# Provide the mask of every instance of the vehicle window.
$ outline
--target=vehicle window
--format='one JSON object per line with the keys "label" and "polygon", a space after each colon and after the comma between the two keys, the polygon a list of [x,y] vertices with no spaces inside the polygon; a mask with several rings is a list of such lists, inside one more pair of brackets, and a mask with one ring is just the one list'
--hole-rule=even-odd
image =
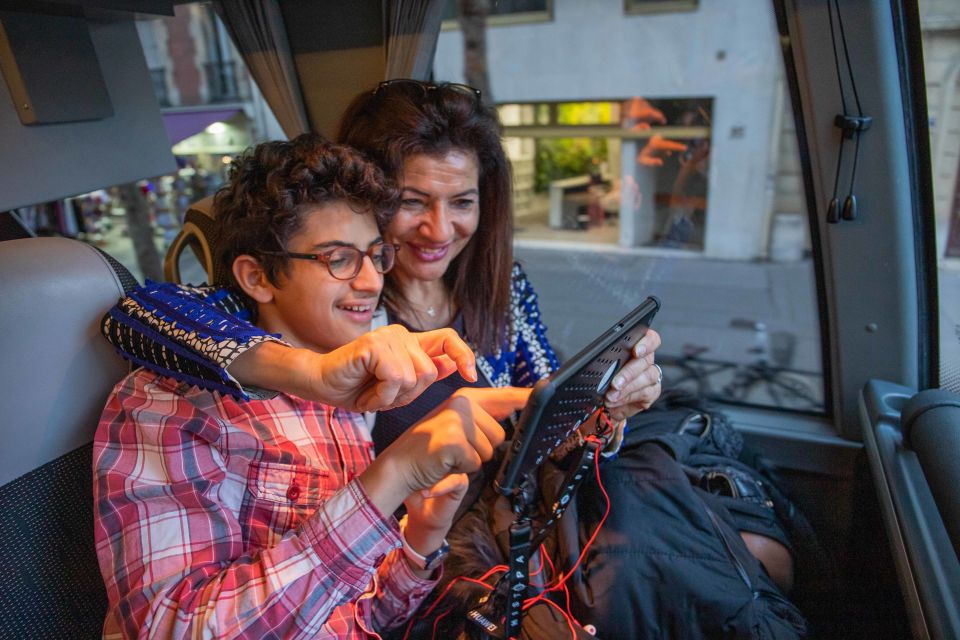
{"label": "vehicle window", "polygon": [[960,23],[960,6],[953,2],[931,0],[920,4],[923,54],[927,94],[934,205],[939,290],[941,387],[960,391],[960,39],[957,28]]}
{"label": "vehicle window", "polygon": [[[817,296],[798,148],[772,6],[765,2],[748,3],[734,11],[724,3],[588,3],[554,0],[550,23],[487,26],[485,37],[488,84],[505,126],[505,141],[514,169],[515,253],[537,290],[551,343],[567,358],[648,295],[657,295],[664,305],[654,324],[665,341],[658,355],[668,387],[685,387],[725,401],[814,412],[824,412],[823,368]],[[445,30],[439,39],[433,77],[438,80],[464,81],[462,36]]]}
{"label": "vehicle window", "polygon": [[[138,19],[136,26],[175,162],[170,173],[122,185],[103,185],[102,189],[62,200],[17,209],[18,219],[35,234],[71,236],[99,246],[126,266],[141,282],[145,279],[163,280],[163,257],[182,225],[189,205],[215,192],[223,182],[234,155],[261,141],[286,137],[210,3],[177,4],[174,17]],[[203,283],[207,276],[191,250],[183,253],[180,275],[185,282]]]}
{"label": "vehicle window", "polygon": [[[482,61],[489,80],[487,98],[498,105],[514,173],[516,254],[537,290],[551,341],[562,357],[568,357],[648,295],[659,295],[664,306],[655,323],[665,342],[658,355],[669,387],[685,387],[725,401],[816,412],[824,411],[823,366],[819,314],[798,147],[772,7],[766,1],[738,4],[735,12],[724,4],[675,1],[586,3],[575,0],[518,0],[491,4],[498,19],[488,19]],[[177,4],[174,17],[137,22],[144,52],[178,166],[168,175],[20,210],[20,217],[36,230],[80,237],[103,246],[142,278],[161,279],[161,257],[181,225],[187,205],[216,190],[233,155],[253,143],[285,137],[209,4]],[[434,80],[465,81],[463,35],[449,19],[436,44]],[[185,282],[202,282],[205,273],[187,250],[180,274]],[[955,137],[952,144],[931,145],[952,160],[953,185],[957,179]],[[947,270],[950,262],[946,242],[940,254]],[[452,2],[446,17],[454,18],[461,3]],[[944,335],[956,335],[957,313]],[[944,124],[938,131],[957,131],[957,126]],[[960,299],[946,290],[940,299]]]}
{"label": "vehicle window", "polygon": [[461,16],[467,13],[474,13],[485,10],[488,24],[499,25],[547,21],[551,20],[552,0],[498,0],[494,2],[466,0],[449,0],[444,7],[442,18],[443,22],[442,29],[458,29]]}

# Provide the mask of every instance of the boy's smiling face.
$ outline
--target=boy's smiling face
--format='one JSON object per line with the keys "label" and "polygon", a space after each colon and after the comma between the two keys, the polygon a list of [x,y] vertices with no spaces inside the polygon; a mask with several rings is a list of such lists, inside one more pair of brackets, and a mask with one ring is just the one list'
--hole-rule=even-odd
{"label": "boy's smiling face", "polygon": [[[316,260],[289,259],[286,272],[278,275],[278,286],[262,279],[262,295],[251,295],[258,303],[258,326],[272,333],[279,333],[286,342],[324,353],[337,348],[369,331],[372,317],[383,285],[383,275],[377,271],[369,257],[363,257],[361,270],[354,279],[340,280],[333,277],[325,264]],[[357,213],[345,202],[336,201],[314,206],[305,213],[302,228],[287,241],[286,251],[298,253],[324,253],[337,246],[349,245],[363,251],[382,240],[372,212]]]}

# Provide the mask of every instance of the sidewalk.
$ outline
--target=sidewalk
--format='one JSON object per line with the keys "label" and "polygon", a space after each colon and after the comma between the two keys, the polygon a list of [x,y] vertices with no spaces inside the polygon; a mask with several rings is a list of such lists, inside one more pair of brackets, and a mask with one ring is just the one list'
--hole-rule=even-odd
{"label": "sidewalk", "polygon": [[[144,278],[137,261],[132,242],[127,234],[127,224],[124,216],[111,216],[111,228],[103,233],[100,241],[90,243],[101,248],[120,262],[142,283]],[[206,281],[206,273],[191,251],[187,249],[181,259],[181,277],[185,282],[194,283],[201,283]],[[167,248],[161,235],[157,232],[154,237],[154,241],[162,260],[166,253]]]}
{"label": "sidewalk", "polygon": [[712,359],[747,362],[758,357],[750,351],[765,337],[752,326],[762,322],[768,336],[779,335],[778,342],[791,339],[796,342],[790,368],[820,372],[819,322],[812,266],[809,260],[795,263],[744,262],[643,255],[628,252],[545,249],[518,243],[515,253],[538,292],[551,343],[568,357],[650,294],[659,297],[663,306],[654,324],[664,340],[663,353],[680,356],[686,344],[710,347],[705,356]]}
{"label": "sidewalk", "polygon": [[[649,294],[658,296],[663,306],[653,325],[663,337],[662,355],[680,356],[687,345],[710,347],[703,358],[746,363],[758,359],[752,350],[765,339],[762,333],[745,327],[759,321],[765,326],[767,337],[773,345],[794,342],[793,358],[783,365],[792,369],[819,374],[822,370],[819,314],[812,262],[739,262],[690,257],[649,256],[603,247],[544,248],[542,243],[517,242],[515,253],[536,288],[551,343],[566,357],[573,354]],[[938,270],[941,362],[941,379],[945,387],[960,388],[960,270],[942,269]]]}

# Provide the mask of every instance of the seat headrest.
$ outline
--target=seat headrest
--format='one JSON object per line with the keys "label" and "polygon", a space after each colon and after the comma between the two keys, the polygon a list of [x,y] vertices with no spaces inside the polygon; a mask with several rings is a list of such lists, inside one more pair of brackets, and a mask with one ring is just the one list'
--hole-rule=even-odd
{"label": "seat headrest", "polygon": [[0,391],[0,486],[92,440],[102,408],[112,388],[130,369],[99,333],[101,316],[125,294],[123,284],[105,256],[87,244],[63,238],[33,238],[0,242]]}
{"label": "seat headrest", "polygon": [[188,206],[182,228],[169,247],[164,260],[164,279],[171,282],[182,283],[180,268],[181,255],[186,247],[190,248],[206,272],[208,285],[221,285],[227,281],[227,275],[215,266],[215,255],[220,233],[216,218],[216,212],[214,208],[214,196],[208,196]]}

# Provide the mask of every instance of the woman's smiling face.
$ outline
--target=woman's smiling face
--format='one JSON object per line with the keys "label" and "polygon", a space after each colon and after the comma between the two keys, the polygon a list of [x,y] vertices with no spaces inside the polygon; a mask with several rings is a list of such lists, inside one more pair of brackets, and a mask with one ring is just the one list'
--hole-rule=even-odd
{"label": "woman's smiling face", "polygon": [[462,251],[477,230],[480,209],[478,161],[473,153],[453,149],[444,156],[415,155],[405,160],[401,177],[403,190],[401,207],[390,223],[386,235],[387,240],[402,246],[396,257],[395,274],[402,280],[434,281],[441,279],[451,263]]}

